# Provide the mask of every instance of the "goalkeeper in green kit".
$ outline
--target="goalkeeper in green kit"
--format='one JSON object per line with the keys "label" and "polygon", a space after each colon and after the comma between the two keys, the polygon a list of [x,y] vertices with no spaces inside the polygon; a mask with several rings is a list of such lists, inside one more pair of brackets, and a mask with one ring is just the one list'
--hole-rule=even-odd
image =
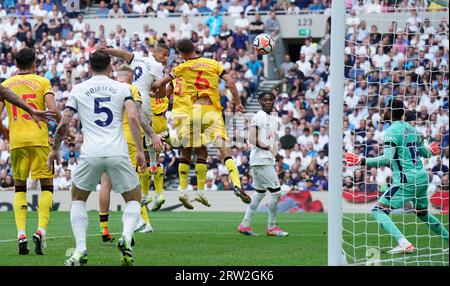
{"label": "goalkeeper in green kit", "polygon": [[[448,244],[449,238],[449,233],[442,224],[435,216],[428,212],[428,199],[427,195],[428,183],[428,175],[422,163],[420,157],[428,158],[434,155],[438,155],[440,151],[438,143],[434,142],[427,146],[423,143],[417,130],[410,124],[402,120],[404,113],[404,104],[401,100],[391,99],[388,104],[389,108],[384,118],[392,120],[392,125],[386,130],[384,140],[384,151],[382,155],[374,158],[368,158],[360,157],[352,153],[345,153],[345,160],[348,166],[363,165],[370,167],[387,166],[393,168],[393,182],[389,189],[381,196],[377,204],[372,210],[372,216],[386,232],[392,235],[394,239],[398,242],[398,246],[389,251],[388,254],[405,253],[410,253],[414,252],[415,248],[395,225],[389,215],[391,210],[401,208],[407,203],[412,202],[416,211],[417,217],[426,223],[432,231],[441,236]],[[443,251],[448,252],[448,247]]]}

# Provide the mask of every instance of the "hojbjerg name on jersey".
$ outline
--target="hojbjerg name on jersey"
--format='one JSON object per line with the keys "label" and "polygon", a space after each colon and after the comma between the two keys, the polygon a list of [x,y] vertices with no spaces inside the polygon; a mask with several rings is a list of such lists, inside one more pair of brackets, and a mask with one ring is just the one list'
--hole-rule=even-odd
{"label": "hojbjerg name on jersey", "polygon": [[110,86],[93,86],[95,87],[91,87],[85,91],[85,95],[89,96],[95,94],[104,92],[108,92],[113,94],[117,94],[118,91],[117,88]]}

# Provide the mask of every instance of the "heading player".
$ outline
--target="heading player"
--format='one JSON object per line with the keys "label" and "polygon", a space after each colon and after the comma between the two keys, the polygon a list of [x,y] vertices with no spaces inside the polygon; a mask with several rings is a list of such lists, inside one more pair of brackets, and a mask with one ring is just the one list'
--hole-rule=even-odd
{"label": "heading player", "polygon": [[84,141],[81,147],[80,161],[74,171],[72,187],[72,199],[70,216],[72,229],[76,243],[76,249],[72,256],[66,261],[65,265],[70,266],[84,265],[87,261],[86,233],[88,225],[88,217],[86,207],[86,203],[91,191],[95,191],[102,174],[106,173],[110,179],[115,192],[122,194],[126,203],[123,214],[123,231],[117,245],[122,255],[122,265],[133,265],[133,255],[131,245],[132,236],[140,217],[141,201],[141,192],[139,182],[129,157],[127,145],[123,133],[123,116],[126,111],[131,132],[136,145],[136,162],[142,172],[146,167],[138,113],[128,84],[116,82],[108,77],[111,71],[110,56],[102,51],[96,51],[90,55],[90,64],[93,75],[89,80],[74,86],[64,111],[63,118],[57,129],[52,150],[47,163],[50,169],[55,159],[58,163],[60,159],[59,150],[60,146],[67,133],[74,114],[78,112],[84,131]]}
{"label": "heading player", "polygon": [[[180,129],[183,147],[191,147],[198,148],[212,142],[219,150],[229,173],[234,188],[234,192],[244,203],[250,203],[251,199],[241,188],[238,170],[233,159],[228,137],[222,115],[222,107],[220,102],[219,85],[219,80],[223,79],[232,93],[236,111],[241,112],[246,111],[241,103],[237,89],[232,78],[224,69],[221,64],[214,60],[200,57],[196,52],[193,43],[187,39],[183,39],[176,42],[176,49],[185,62],[175,67],[169,75],[158,81],[153,84],[154,88],[159,89],[166,86],[166,84],[175,79],[177,84],[177,93],[191,98],[192,108],[185,111],[190,120],[184,124]],[[179,166],[180,182],[183,177],[188,177],[190,157],[182,156]],[[190,199],[180,183],[180,188],[181,192],[179,198],[182,203],[187,207],[186,203]],[[196,174],[203,173],[206,179],[206,163],[204,167]]]}
{"label": "heading player", "polygon": [[275,99],[275,95],[269,92],[262,92],[259,96],[259,101],[261,108],[252,119],[249,134],[249,142],[253,144],[250,155],[250,165],[253,175],[254,182],[253,186],[256,191],[252,197],[252,202],[248,207],[244,218],[237,230],[240,233],[251,236],[256,236],[250,225],[252,216],[259,206],[259,205],[268,190],[270,194],[268,205],[268,225],[266,231],[266,235],[271,236],[286,236],[289,234],[276,225],[276,215],[278,208],[278,204],[281,193],[281,187],[275,167],[276,163],[280,158],[276,144],[278,141],[278,119],[271,115],[274,107]]}
{"label": "heading player", "polygon": [[[140,93],[142,101],[142,110],[144,115],[147,119],[157,130],[165,130],[159,125],[165,125],[162,121],[162,117],[157,116],[154,124],[152,119],[153,113],[152,108],[151,97],[155,97],[158,102],[163,102],[166,95],[165,86],[160,88],[155,94],[152,93],[151,88],[153,82],[164,77],[164,66],[161,64],[166,62],[169,54],[169,49],[166,45],[158,44],[155,48],[153,54],[146,57],[142,57],[135,53],[111,48],[105,45],[100,46],[100,49],[104,50],[110,55],[124,59],[130,66],[133,72],[133,85],[137,88]],[[162,168],[157,166],[157,153],[152,146],[151,140],[146,140],[149,158],[146,158],[150,165],[150,172],[145,172],[140,178],[142,190],[146,196],[144,200],[144,204],[150,203],[152,199],[148,194],[149,191],[151,175],[155,174],[155,187],[162,196],[163,177],[164,173]],[[165,201],[164,197],[158,197],[154,206],[161,205]],[[167,129],[167,122],[165,126]]]}
{"label": "heading player", "polygon": [[[171,110],[173,126],[177,130],[176,135],[169,138],[172,146],[178,147],[180,150],[180,162],[189,166],[194,147],[185,147],[187,142],[184,137],[184,144],[180,135],[189,133],[190,123],[192,116],[192,101],[190,95],[182,93],[181,77],[170,82],[166,88],[168,99],[172,96],[173,100],[172,110]],[[208,152],[206,146],[195,148],[195,150],[197,157],[195,168],[197,179],[197,186],[198,192],[194,199],[207,207],[211,206],[204,190],[205,186],[207,169],[206,160]],[[188,170],[179,170],[180,190],[186,190],[188,185]],[[188,196],[180,195],[180,200],[187,209],[192,209],[194,208]]]}
{"label": "heading player", "polygon": [[[0,102],[0,114],[6,105],[9,121],[10,132],[8,132],[10,143],[13,177],[15,182],[14,211],[18,234],[19,254],[24,255],[28,254],[26,231],[27,202],[26,197],[26,180],[31,175],[31,180],[40,180],[41,186],[41,193],[38,204],[38,229],[33,235],[33,241],[35,245],[35,252],[39,255],[43,255],[46,246],[45,237],[52,207],[54,169],[47,170],[46,159],[50,151],[49,133],[47,125],[39,126],[35,123],[29,113],[8,102]],[[35,51],[29,48],[25,48],[16,53],[15,58],[19,73],[3,82],[2,85],[10,89],[34,109],[43,110],[47,108],[55,114],[58,122],[61,117],[54,100],[54,94],[49,80],[35,74]]]}
{"label": "heading player", "polygon": [[427,147],[420,138],[420,133],[410,124],[404,121],[403,118],[405,107],[402,101],[395,99],[391,99],[388,104],[385,115],[385,119],[393,121],[392,125],[385,131],[383,154],[374,158],[368,158],[360,157],[353,153],[345,153],[345,159],[348,166],[360,165],[369,167],[392,166],[393,170],[393,182],[389,189],[382,195],[377,204],[372,210],[372,216],[386,232],[387,232],[398,242],[398,246],[389,251],[388,254],[405,253],[410,253],[414,252],[415,248],[395,225],[389,215],[392,210],[401,208],[407,203],[412,202],[415,208],[417,217],[426,223],[432,231],[441,236],[448,244],[449,238],[449,233],[441,223],[435,216],[428,212],[428,199],[427,195],[428,183],[428,175],[421,161],[420,156],[427,158],[440,154],[440,149],[437,142],[433,142]]}

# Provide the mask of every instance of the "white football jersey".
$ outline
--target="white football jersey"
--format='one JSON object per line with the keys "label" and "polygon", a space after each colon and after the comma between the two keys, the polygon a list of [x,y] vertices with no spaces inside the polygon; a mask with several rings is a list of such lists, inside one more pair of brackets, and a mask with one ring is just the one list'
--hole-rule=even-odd
{"label": "white football jersey", "polygon": [[[269,146],[275,146],[275,141],[278,130],[278,123],[277,119],[273,116],[267,113],[260,109],[252,119],[251,124],[252,127],[258,127],[258,138],[259,142]],[[262,149],[256,146],[252,146],[250,157],[250,166],[265,165],[275,165],[275,158],[270,151]]]}
{"label": "white football jersey", "polygon": [[128,156],[128,149],[123,132],[123,126],[124,104],[125,100],[133,100],[131,91],[128,84],[118,82],[113,80],[106,76],[94,76],[88,80],[74,86],[70,94],[66,107],[78,112],[83,130],[84,140],[81,149],[80,158],[99,157]]}
{"label": "white football jersey", "polygon": [[142,101],[142,109],[145,114],[151,116],[151,109],[150,96],[151,86],[154,81],[158,81],[164,77],[164,68],[162,64],[156,61],[152,54],[147,57],[143,57],[133,52],[133,58],[129,64],[133,71],[133,84],[139,91],[141,95]]}

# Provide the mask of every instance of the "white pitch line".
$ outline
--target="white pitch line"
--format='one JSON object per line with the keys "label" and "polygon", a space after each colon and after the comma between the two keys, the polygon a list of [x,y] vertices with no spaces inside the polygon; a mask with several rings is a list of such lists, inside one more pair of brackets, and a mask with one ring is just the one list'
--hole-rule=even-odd
{"label": "white pitch line", "polygon": [[[69,238],[70,238],[74,237],[72,236],[53,236],[51,237],[47,237],[45,238],[46,240],[51,239]],[[17,239],[11,239],[7,240],[0,240],[0,243],[15,242],[17,242]],[[88,234],[87,237],[97,236],[101,236],[101,234]],[[120,233],[109,233],[112,234],[122,234]]]}
{"label": "white pitch line", "polygon": [[[204,232],[191,232],[185,233],[187,232],[169,231],[160,231],[162,232],[158,232],[158,234],[180,234],[199,235],[203,235],[206,233]],[[289,234],[289,236],[294,237],[324,237],[327,235],[325,234]],[[209,235],[218,235],[223,236],[225,235],[242,236],[236,232],[225,232],[221,233],[216,232],[212,233],[209,233]],[[45,238],[47,239],[45,240],[58,239],[67,238],[71,238],[74,236],[50,236]],[[17,239],[9,239],[7,240],[0,240],[0,243],[17,242]],[[102,236],[99,234],[88,234],[87,237],[100,236]],[[117,233],[109,233],[114,235],[121,234],[120,232],[115,232]],[[264,236],[264,234],[260,234],[259,236]]]}

